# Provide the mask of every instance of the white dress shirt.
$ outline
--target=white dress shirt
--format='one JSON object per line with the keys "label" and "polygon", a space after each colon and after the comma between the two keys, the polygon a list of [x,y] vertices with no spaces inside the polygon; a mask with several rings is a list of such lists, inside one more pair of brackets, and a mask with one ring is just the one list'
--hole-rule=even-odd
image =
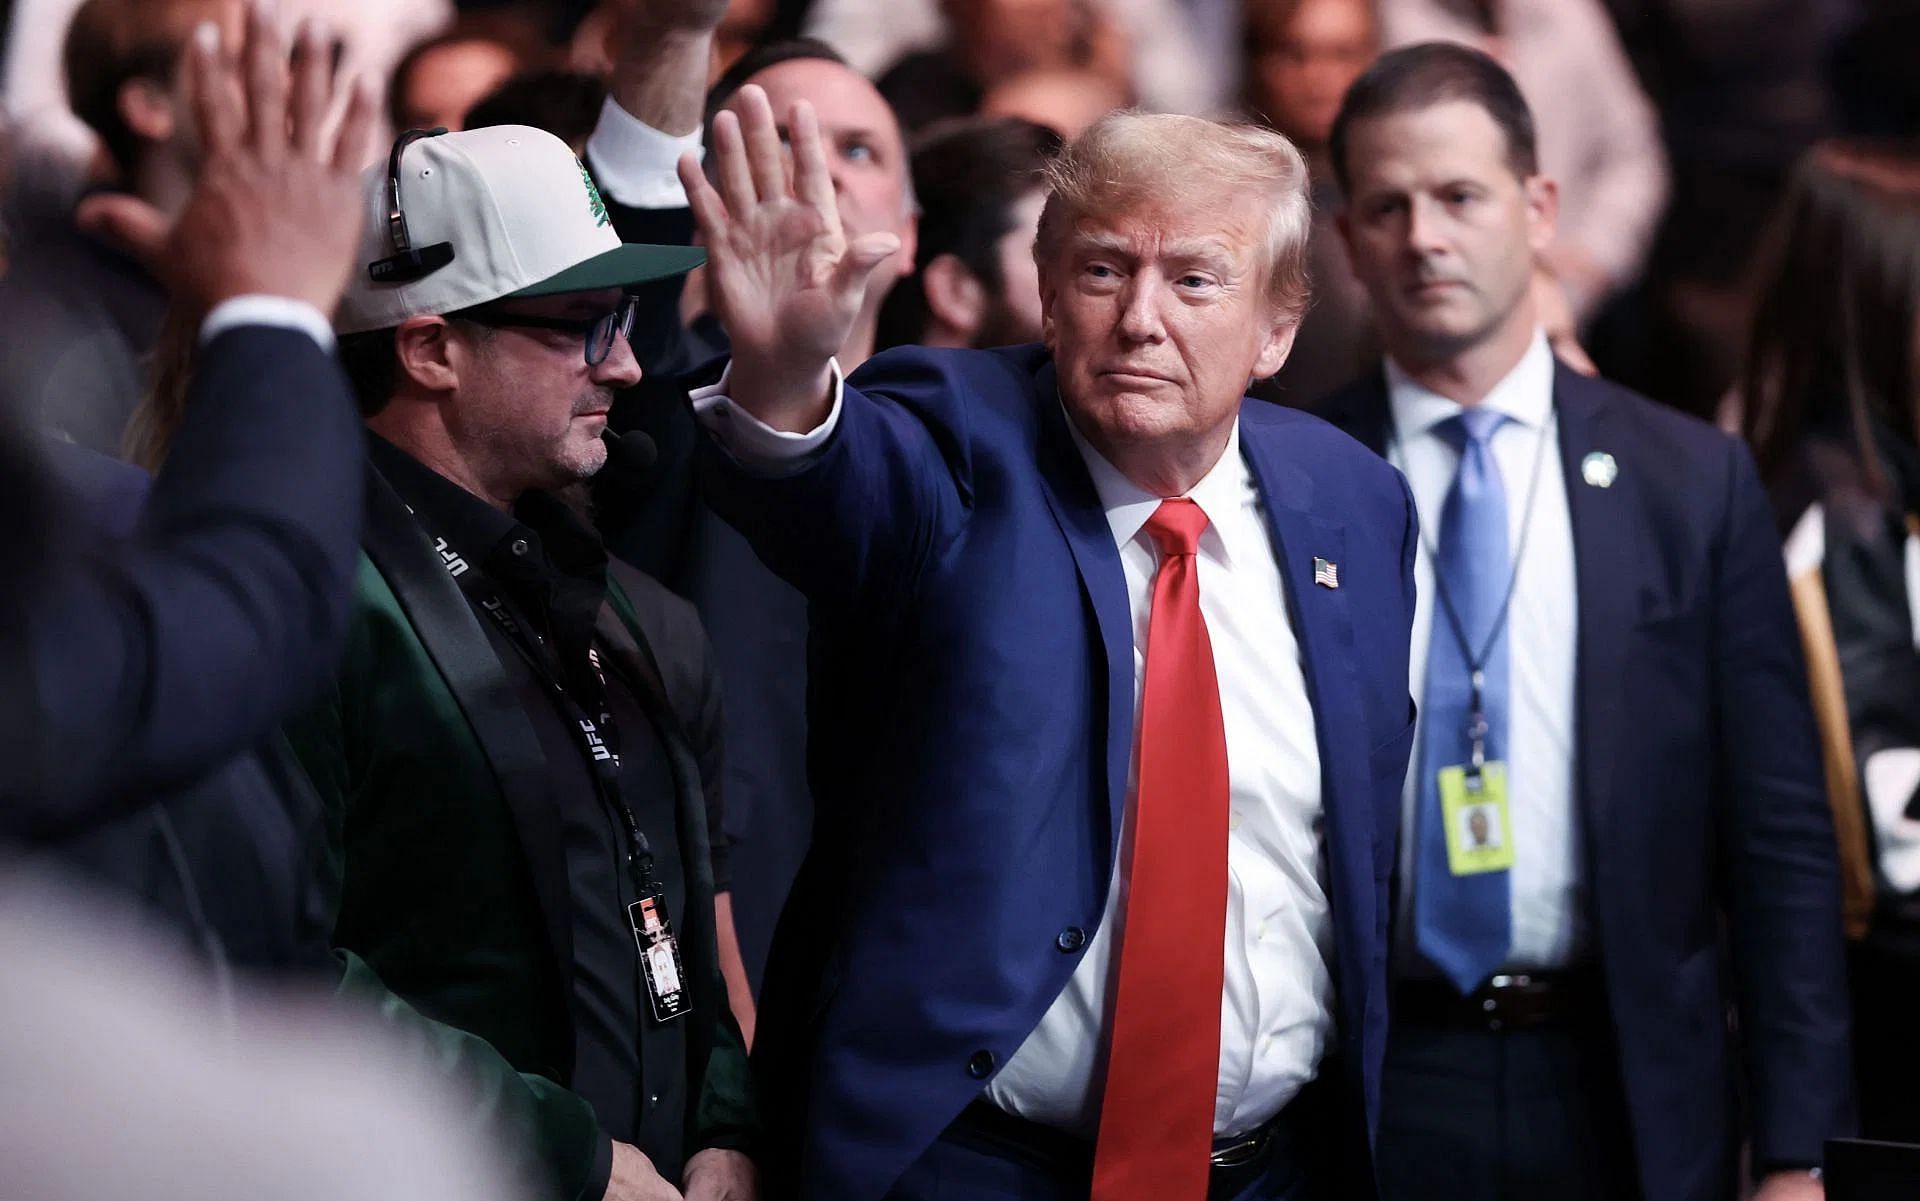
{"label": "white dress shirt", "polygon": [[685,153],[702,154],[704,137],[700,128],[683,135],[670,135],[639,119],[608,96],[586,145],[586,156],[591,164],[597,187],[607,197],[623,205],[643,209],[675,209],[687,207],[689,203],[677,173],[677,163]]}
{"label": "white dress shirt", "polygon": [[[1222,459],[1188,494],[1210,518],[1197,549],[1201,605],[1214,653],[1229,758],[1230,816],[1220,1067],[1214,1122],[1216,1135],[1236,1135],[1263,1125],[1314,1077],[1332,1028],[1330,961],[1333,937],[1325,882],[1320,775],[1315,723],[1274,548],[1254,481],[1240,450],[1237,424]],[[1068,985],[988,1087],[986,1097],[1005,1110],[1044,1125],[1089,1136],[1096,1133],[1115,974],[1114,932],[1125,923],[1125,873],[1116,861],[1105,913]],[[1074,441],[1092,477],[1120,554],[1132,620],[1136,726],[1157,553],[1143,527],[1162,499],[1131,484],[1074,431]],[[793,470],[822,446],[839,417],[839,393],[823,425],[807,434],[778,434],[726,399],[727,378],[693,394],[699,418],[744,466],[763,471]],[[1130,778],[1120,847],[1130,845],[1135,781]]]}
{"label": "white dress shirt", "polygon": [[[1507,967],[1545,969],[1570,965],[1586,946],[1580,828],[1574,801],[1577,602],[1573,540],[1557,430],[1551,423],[1554,361],[1543,333],[1538,335],[1522,359],[1483,399],[1480,406],[1508,415],[1490,443],[1505,489],[1511,550],[1519,556],[1508,622],[1509,668],[1509,790],[1515,857],[1511,878],[1512,946]],[[1416,567],[1417,597],[1410,656],[1410,689],[1422,698],[1431,637],[1452,637],[1444,623],[1436,630],[1430,545],[1438,545],[1443,507],[1458,470],[1459,454],[1434,429],[1464,407],[1413,382],[1389,359],[1386,365],[1391,415],[1396,433],[1390,457],[1409,479],[1424,533]],[[1411,897],[1419,885],[1413,874],[1418,773],[1442,766],[1422,763],[1418,739],[1403,802],[1401,865],[1401,947],[1411,946]],[[1537,455],[1540,470],[1525,547],[1520,542]]]}

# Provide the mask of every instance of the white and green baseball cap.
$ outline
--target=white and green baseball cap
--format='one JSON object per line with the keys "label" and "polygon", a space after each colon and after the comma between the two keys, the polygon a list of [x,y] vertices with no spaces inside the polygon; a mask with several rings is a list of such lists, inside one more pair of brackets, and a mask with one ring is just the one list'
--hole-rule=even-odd
{"label": "white and green baseball cap", "polygon": [[[705,251],[692,247],[622,243],[611,225],[607,210],[583,163],[561,139],[529,126],[499,126],[418,138],[403,146],[392,169],[387,161],[371,167],[362,175],[366,224],[359,261],[336,315],[336,331],[346,334],[389,328],[411,317],[449,313],[508,297],[528,297],[629,286],[686,272],[704,261]],[[419,250],[412,270],[393,270],[390,265],[408,245]],[[396,182],[402,221],[394,221]]]}

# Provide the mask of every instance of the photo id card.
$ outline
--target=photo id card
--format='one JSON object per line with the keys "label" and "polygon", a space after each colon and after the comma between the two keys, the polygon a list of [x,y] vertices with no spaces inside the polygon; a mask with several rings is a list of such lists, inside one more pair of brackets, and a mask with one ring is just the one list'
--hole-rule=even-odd
{"label": "photo id card", "polygon": [[682,1016],[689,1008],[680,953],[666,911],[663,892],[657,888],[629,905],[629,916],[638,946],[642,970],[655,1020],[663,1023]]}
{"label": "photo id card", "polygon": [[1476,780],[1465,765],[1442,768],[1437,774],[1450,871],[1455,877],[1510,870],[1515,862],[1507,786],[1507,764],[1495,761],[1484,764]]}

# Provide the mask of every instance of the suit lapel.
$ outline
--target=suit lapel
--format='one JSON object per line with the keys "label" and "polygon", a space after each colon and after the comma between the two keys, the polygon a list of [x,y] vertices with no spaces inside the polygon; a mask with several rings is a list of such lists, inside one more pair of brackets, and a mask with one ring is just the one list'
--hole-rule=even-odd
{"label": "suit lapel", "polygon": [[1384,369],[1375,371],[1329,398],[1325,405],[1323,417],[1382,457],[1387,457],[1388,435],[1391,425],[1391,410]]}
{"label": "suit lapel", "polygon": [[1621,449],[1612,437],[1611,413],[1590,381],[1557,363],[1554,388],[1560,432],[1559,437],[1576,565],[1577,618],[1576,687],[1576,740],[1581,807],[1590,835],[1607,828],[1602,818],[1614,795],[1615,748],[1622,746],[1616,726],[1628,709],[1620,686],[1625,674],[1607,666],[1630,644],[1636,623],[1640,573],[1633,568],[1643,560],[1637,534],[1642,528],[1639,487],[1630,461],[1612,460],[1618,472],[1605,487],[1586,481],[1588,456],[1617,455]]}
{"label": "suit lapel", "polygon": [[[1369,746],[1353,741],[1354,732],[1367,729],[1353,667],[1356,660],[1348,591],[1314,584],[1314,561],[1317,557],[1336,565],[1345,561],[1345,525],[1314,512],[1311,478],[1277,451],[1277,441],[1266,426],[1242,419],[1240,444],[1260,491],[1284,585],[1285,599],[1302,655],[1304,676],[1313,710],[1322,772],[1322,800],[1329,857],[1337,899],[1334,908],[1349,932],[1369,939],[1375,923],[1372,862],[1376,837],[1393,838],[1393,831],[1378,831],[1369,798]],[[1361,972],[1365,964],[1345,964],[1348,972]],[[1348,939],[1347,950],[1361,945]]]}
{"label": "suit lapel", "polygon": [[1131,750],[1134,677],[1132,622],[1125,579],[1113,533],[1092,482],[1073,442],[1058,401],[1053,367],[1050,362],[1035,377],[1035,400],[1041,419],[1040,464],[1047,503],[1072,552],[1088,607],[1094,616],[1104,654],[1106,695],[1108,828],[1107,862],[1117,854]]}
{"label": "suit lapel", "polygon": [[363,541],[368,556],[387,581],[413,629],[470,724],[476,742],[493,773],[515,823],[543,915],[561,980],[571,979],[572,957],[570,898],[562,832],[545,785],[546,760],[507,675],[461,591],[440,562],[403,501],[376,469],[367,473],[366,529]]}

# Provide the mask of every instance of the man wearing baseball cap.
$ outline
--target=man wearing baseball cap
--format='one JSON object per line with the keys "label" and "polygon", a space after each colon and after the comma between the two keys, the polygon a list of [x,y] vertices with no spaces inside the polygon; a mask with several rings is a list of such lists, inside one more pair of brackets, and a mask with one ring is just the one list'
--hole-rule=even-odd
{"label": "man wearing baseball cap", "polygon": [[608,560],[595,533],[559,496],[600,469],[611,393],[641,378],[627,338],[636,312],[628,288],[685,271],[703,257],[691,248],[621,244],[582,165],[560,139],[530,128],[507,126],[450,134],[409,131],[363,180],[368,234],[336,321],[344,361],[370,434],[366,534],[349,646],[332,693],[288,731],[327,808],[334,933],[352,991],[415,1009],[474,1084],[474,1096],[545,1168],[551,1196],[567,1201],[754,1198],[758,1192],[746,1150],[756,1127],[743,1047],[719,980],[714,889],[725,869],[717,806],[719,703],[704,636],[692,608],[647,577]]}

